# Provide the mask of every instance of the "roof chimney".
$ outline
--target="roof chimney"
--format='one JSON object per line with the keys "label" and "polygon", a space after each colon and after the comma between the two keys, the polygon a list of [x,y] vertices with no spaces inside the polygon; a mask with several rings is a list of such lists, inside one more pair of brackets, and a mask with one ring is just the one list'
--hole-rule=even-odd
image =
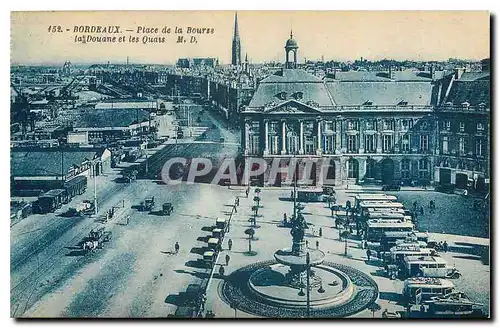
{"label": "roof chimney", "polygon": [[435,81],[436,79],[436,70],[433,64],[432,66],[431,64],[430,69],[430,74],[432,81]]}
{"label": "roof chimney", "polygon": [[455,68],[455,76],[454,76],[456,80],[460,79],[465,70],[465,68]]}
{"label": "roof chimney", "polygon": [[393,80],[395,79],[395,70],[393,66],[389,66],[389,74],[388,74],[390,79]]}

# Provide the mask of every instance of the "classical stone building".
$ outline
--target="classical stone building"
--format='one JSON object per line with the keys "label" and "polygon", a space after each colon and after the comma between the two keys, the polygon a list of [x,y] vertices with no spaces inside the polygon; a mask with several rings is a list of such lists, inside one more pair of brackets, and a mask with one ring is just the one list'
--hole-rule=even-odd
{"label": "classical stone building", "polygon": [[489,66],[483,66],[483,72],[465,72],[457,71],[455,75],[449,77],[448,93],[443,98],[440,104],[435,111],[435,117],[438,124],[436,135],[439,141],[436,150],[435,171],[434,180],[441,184],[452,184],[462,189],[469,188],[480,190],[486,190],[489,184],[490,168],[490,78]]}
{"label": "classical stone building", "polygon": [[[442,139],[439,130],[437,115],[446,116],[447,108],[456,109],[454,101],[449,107],[440,105],[453,97],[454,88],[444,71],[401,71],[390,68],[385,72],[343,72],[335,71],[322,80],[296,67],[298,45],[291,34],[285,47],[287,61],[284,68],[261,80],[252,99],[242,113],[242,149],[247,160],[252,157],[263,157],[269,163],[274,159],[279,158],[284,171],[294,157],[299,163],[299,179],[308,160],[313,160],[311,177],[316,185],[322,184],[325,177],[334,181],[335,185],[373,182],[384,183],[428,184],[438,181],[436,165],[443,160],[438,148]],[[271,168],[269,164],[266,171],[261,178],[264,185],[290,183],[289,174],[283,172],[277,180],[268,179]],[[479,116],[485,122],[490,119],[484,110]],[[322,174],[321,167],[326,167]]]}

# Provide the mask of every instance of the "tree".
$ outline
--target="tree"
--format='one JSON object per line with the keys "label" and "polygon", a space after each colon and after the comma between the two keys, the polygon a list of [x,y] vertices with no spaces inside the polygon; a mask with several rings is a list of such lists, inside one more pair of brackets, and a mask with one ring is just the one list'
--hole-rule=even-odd
{"label": "tree", "polygon": [[256,196],[252,199],[257,203],[257,207],[259,207],[261,199],[259,196]]}
{"label": "tree", "polygon": [[343,255],[347,256],[347,244],[348,238],[350,235],[349,231],[347,230],[345,230],[340,233],[340,237],[344,239],[345,247],[345,254]]}
{"label": "tree", "polygon": [[258,213],[258,211],[259,207],[255,205],[253,207],[252,205],[252,210],[254,213],[253,222],[254,228],[256,225],[256,220]]}
{"label": "tree", "polygon": [[335,204],[331,206],[330,205],[331,214],[332,218],[334,215],[334,211],[336,216],[337,215],[338,207],[339,206]]}
{"label": "tree", "polygon": [[376,312],[381,310],[381,306],[377,303],[374,302],[372,303],[368,306],[368,308],[372,313],[372,317],[374,318],[375,311]]}
{"label": "tree", "polygon": [[243,232],[249,236],[249,249],[248,251],[249,253],[252,252],[251,246],[251,242],[254,237],[255,231],[253,228],[249,228],[247,229]]}

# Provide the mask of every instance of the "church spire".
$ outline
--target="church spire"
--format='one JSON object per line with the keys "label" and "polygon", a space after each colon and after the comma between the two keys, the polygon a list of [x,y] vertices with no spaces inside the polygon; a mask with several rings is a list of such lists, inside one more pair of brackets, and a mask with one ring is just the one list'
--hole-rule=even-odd
{"label": "church spire", "polygon": [[239,35],[238,20],[237,11],[235,14],[234,29],[234,33],[232,43],[232,59],[231,63],[235,66],[239,66],[241,63],[241,44]]}
{"label": "church spire", "polygon": [[235,12],[235,17],[234,30],[234,34],[233,39],[239,38],[238,20],[237,12]]}

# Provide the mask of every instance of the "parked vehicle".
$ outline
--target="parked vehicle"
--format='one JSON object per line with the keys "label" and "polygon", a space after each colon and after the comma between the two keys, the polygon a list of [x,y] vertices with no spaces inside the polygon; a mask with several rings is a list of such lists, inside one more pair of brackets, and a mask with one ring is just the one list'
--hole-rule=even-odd
{"label": "parked vehicle", "polygon": [[454,291],[454,285],[451,281],[444,279],[439,278],[419,277],[413,277],[405,280],[404,284],[403,293],[403,297],[405,301],[410,304],[420,304],[424,301],[430,300],[432,297],[439,296],[446,296]]}
{"label": "parked vehicle", "polygon": [[226,225],[226,219],[222,218],[217,218],[216,221],[216,228],[223,229],[225,229]]}
{"label": "parked vehicle", "polygon": [[429,315],[441,318],[446,317],[471,317],[477,315],[479,318],[482,314],[481,308],[483,304],[474,302],[463,292],[456,291],[441,297],[434,297],[430,300],[425,303],[429,305]]}
{"label": "parked vehicle", "polygon": [[218,238],[210,238],[208,241],[208,247],[209,249],[214,251],[214,252],[218,250],[219,245],[220,241]]}
{"label": "parked vehicle", "polygon": [[383,185],[382,190],[383,191],[400,191],[401,189],[401,185],[397,183],[391,183],[393,184]]}
{"label": "parked vehicle", "polygon": [[204,264],[210,268],[212,267],[215,259],[215,252],[213,251],[207,251],[203,253],[203,260]]}
{"label": "parked vehicle", "polygon": [[443,258],[434,256],[405,256],[403,263],[404,268],[404,272],[408,277],[417,276],[427,277],[442,278],[451,278],[455,279],[459,278],[461,274],[457,268],[448,266],[447,262]]}
{"label": "parked vehicle", "polygon": [[170,203],[164,203],[162,207],[162,214],[165,215],[170,215],[173,210],[173,205]]}

